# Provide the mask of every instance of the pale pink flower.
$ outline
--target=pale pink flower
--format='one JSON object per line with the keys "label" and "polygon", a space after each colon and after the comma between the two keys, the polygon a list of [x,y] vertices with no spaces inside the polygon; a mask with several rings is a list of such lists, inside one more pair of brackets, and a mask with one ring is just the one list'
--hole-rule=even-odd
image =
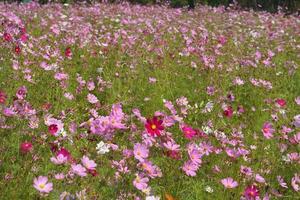
{"label": "pale pink flower", "polygon": [[134,157],[141,162],[143,162],[145,158],[147,158],[149,154],[149,151],[146,145],[138,143],[137,142],[134,146]]}
{"label": "pale pink flower", "polygon": [[226,188],[231,188],[229,189],[234,188],[238,186],[238,183],[237,182],[232,179],[234,178],[229,177],[228,178],[222,179],[221,182],[224,186]]}
{"label": "pale pink flower", "polygon": [[33,183],[34,188],[38,190],[39,192],[44,193],[48,193],[53,190],[53,183],[48,183],[48,178],[44,176],[39,176],[39,177],[34,179],[34,185]]}
{"label": "pale pink flower", "polygon": [[95,170],[95,169],[97,165],[94,161],[89,159],[87,156],[83,156],[81,160],[82,163],[84,167],[88,169],[89,170]]}
{"label": "pale pink flower", "polygon": [[94,95],[90,93],[87,95],[88,102],[92,104],[95,104],[99,102],[98,98]]}
{"label": "pale pink flower", "polygon": [[149,179],[147,177],[143,177],[139,175],[137,175],[133,182],[133,185],[139,190],[143,190],[147,188],[148,187],[148,183]]}
{"label": "pale pink flower", "polygon": [[63,155],[64,154],[60,154],[55,157],[52,157],[50,158],[51,162],[52,162],[57,165],[63,164],[67,162],[68,158]]}
{"label": "pale pink flower", "polygon": [[79,176],[83,177],[87,175],[86,171],[86,167],[85,169],[81,164],[77,164],[76,166],[76,164],[72,164],[71,167],[73,173],[78,175]]}

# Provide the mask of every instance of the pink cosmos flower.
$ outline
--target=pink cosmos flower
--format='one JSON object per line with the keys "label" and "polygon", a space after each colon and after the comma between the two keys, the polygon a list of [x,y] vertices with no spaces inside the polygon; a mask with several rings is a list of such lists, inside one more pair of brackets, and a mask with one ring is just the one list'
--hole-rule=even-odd
{"label": "pink cosmos flower", "polygon": [[265,180],[260,174],[256,174],[255,176],[255,180],[260,183],[265,183]]}
{"label": "pink cosmos flower", "polygon": [[59,156],[53,157],[50,158],[51,162],[52,162],[57,165],[63,164],[67,162],[68,158],[62,154],[57,155]]}
{"label": "pink cosmos flower", "polygon": [[59,173],[54,175],[55,179],[59,180],[63,180],[65,177],[66,176],[62,173]]}
{"label": "pink cosmos flower", "polygon": [[189,156],[192,162],[197,164],[198,165],[202,163],[201,156],[202,158],[202,155],[199,150],[195,149],[189,152]]}
{"label": "pink cosmos flower", "polygon": [[300,191],[300,175],[296,174],[295,174],[291,181],[291,184],[293,188],[296,192]]}
{"label": "pink cosmos flower", "polygon": [[183,168],[182,166],[182,170],[187,174],[185,175],[192,176],[196,176],[196,171],[197,171],[199,167],[200,166],[195,163],[189,160],[190,161],[185,162]]}
{"label": "pink cosmos flower", "polygon": [[84,167],[88,169],[89,170],[95,170],[95,169],[97,165],[94,161],[89,159],[87,156],[83,156],[83,159],[82,157],[81,161]]}
{"label": "pink cosmos flower", "polygon": [[300,96],[299,96],[295,98],[295,101],[297,105],[300,105]]}
{"label": "pink cosmos flower", "polygon": [[39,176],[39,177],[34,179],[34,185],[33,183],[34,188],[38,190],[39,192],[44,193],[48,193],[53,190],[53,183],[48,183],[48,178],[44,176]]}
{"label": "pink cosmos flower", "polygon": [[279,183],[281,187],[286,188],[288,188],[287,184],[284,180],[283,177],[279,176],[277,176],[278,183]]}
{"label": "pink cosmos flower", "polygon": [[76,166],[76,164],[72,164],[71,167],[72,172],[76,174],[81,177],[87,176],[86,169],[87,168],[84,168],[81,164],[77,164]]}
{"label": "pink cosmos flower", "polygon": [[232,179],[234,178],[229,177],[228,178],[222,179],[221,182],[224,186],[226,188],[231,188],[229,189],[234,188],[238,186],[238,183],[237,182]]}
{"label": "pink cosmos flower", "polygon": [[98,98],[94,95],[90,93],[87,95],[88,102],[92,104],[95,104],[99,102]]}
{"label": "pink cosmos flower", "polygon": [[27,88],[25,86],[21,86],[18,90],[16,94],[17,98],[23,100],[26,96],[27,92]]}
{"label": "pink cosmos flower", "polygon": [[149,179],[147,177],[143,177],[139,175],[137,175],[133,182],[133,185],[139,190],[143,190],[147,188],[148,187],[148,183]]}
{"label": "pink cosmos flower", "polygon": [[243,164],[240,168],[240,171],[241,173],[246,175],[247,176],[252,176],[252,169],[249,167],[243,166]]}
{"label": "pink cosmos flower", "polygon": [[264,136],[268,139],[272,138],[273,136],[274,131],[275,133],[275,129],[274,129],[272,124],[269,122],[265,122],[267,123],[264,123],[262,131]]}
{"label": "pink cosmos flower", "polygon": [[145,158],[146,159],[148,157],[149,153],[149,151],[146,145],[138,143],[137,142],[134,146],[134,152],[133,150],[134,156],[135,158],[141,162],[143,162]]}

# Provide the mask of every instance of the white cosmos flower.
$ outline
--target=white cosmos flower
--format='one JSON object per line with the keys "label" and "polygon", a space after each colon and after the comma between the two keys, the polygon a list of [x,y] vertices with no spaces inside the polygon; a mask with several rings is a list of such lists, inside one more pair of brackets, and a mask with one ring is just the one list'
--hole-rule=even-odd
{"label": "white cosmos flower", "polygon": [[102,141],[98,143],[96,149],[98,154],[104,154],[110,151],[109,148],[110,146]]}
{"label": "white cosmos flower", "polygon": [[160,200],[160,198],[156,196],[146,196],[146,200]]}

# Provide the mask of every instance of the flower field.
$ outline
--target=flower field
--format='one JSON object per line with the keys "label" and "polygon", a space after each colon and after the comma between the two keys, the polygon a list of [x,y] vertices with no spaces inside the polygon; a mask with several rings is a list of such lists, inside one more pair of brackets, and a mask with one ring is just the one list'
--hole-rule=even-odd
{"label": "flower field", "polygon": [[40,5],[36,3],[18,4],[0,4],[0,196],[0,200],[52,199],[159,200],[237,200],[300,199],[300,16],[248,11],[226,10],[222,7],[215,8],[202,6],[190,11],[159,6],[145,6],[122,4],[69,5],[55,4]]}

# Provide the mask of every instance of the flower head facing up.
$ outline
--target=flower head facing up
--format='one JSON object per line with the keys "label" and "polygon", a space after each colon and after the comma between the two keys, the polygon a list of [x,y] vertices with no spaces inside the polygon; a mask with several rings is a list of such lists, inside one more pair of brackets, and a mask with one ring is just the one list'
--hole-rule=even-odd
{"label": "flower head facing up", "polygon": [[65,50],[65,55],[68,59],[69,58],[72,56],[72,51],[70,47],[67,47]]}
{"label": "flower head facing up", "polygon": [[48,183],[48,178],[44,176],[39,176],[39,177],[34,179],[34,185],[33,183],[34,188],[38,190],[39,192],[44,193],[48,193],[53,190],[53,183]]}
{"label": "flower head facing up", "polygon": [[109,148],[110,146],[102,141],[98,143],[96,149],[98,154],[104,154],[109,152],[110,151]]}
{"label": "flower head facing up", "polygon": [[145,190],[148,186],[148,184],[149,178],[145,177],[140,176],[142,175],[137,175],[133,182],[133,185],[139,190]]}
{"label": "flower head facing up", "polygon": [[141,162],[143,162],[145,158],[147,158],[149,154],[149,151],[146,145],[138,143],[134,145],[134,157]]}
{"label": "flower head facing up", "polygon": [[262,130],[264,137],[266,137],[268,139],[272,138],[273,136],[274,131],[275,133],[275,129],[274,129],[272,124],[269,122],[265,122],[267,123],[264,123]]}
{"label": "flower head facing up", "polygon": [[222,179],[221,182],[224,186],[225,188],[229,188],[230,189],[234,188],[238,186],[238,183],[237,182],[232,179],[234,178],[229,177],[228,178]]}
{"label": "flower head facing up", "polygon": [[7,97],[4,91],[0,90],[0,104],[4,104],[6,101]]}
{"label": "flower head facing up", "polygon": [[148,133],[152,136],[160,136],[162,130],[164,130],[164,127],[162,125],[163,121],[158,119],[157,117],[153,117],[152,119],[147,119],[145,126],[145,129],[146,127]]}
{"label": "flower head facing up", "polygon": [[75,165],[77,164],[72,164],[71,167],[73,173],[76,174],[81,177],[87,176],[86,170],[87,169],[80,164],[79,164]]}
{"label": "flower head facing up", "polygon": [[95,170],[95,169],[97,165],[93,160],[90,160],[87,156],[83,156],[81,160],[82,163],[85,168],[89,170]]}
{"label": "flower head facing up", "polygon": [[31,151],[33,147],[32,143],[28,142],[24,142],[20,144],[20,151],[25,154],[26,153],[30,152]]}
{"label": "flower head facing up", "polygon": [[257,196],[258,197],[259,196],[259,192],[258,188],[254,185],[250,185],[252,186],[248,186],[245,190],[244,192],[244,196],[245,196],[247,200],[255,200]]}
{"label": "flower head facing up", "polygon": [[197,131],[192,128],[192,127],[185,125],[183,125],[182,130],[184,134],[184,137],[190,140],[197,134]]}

